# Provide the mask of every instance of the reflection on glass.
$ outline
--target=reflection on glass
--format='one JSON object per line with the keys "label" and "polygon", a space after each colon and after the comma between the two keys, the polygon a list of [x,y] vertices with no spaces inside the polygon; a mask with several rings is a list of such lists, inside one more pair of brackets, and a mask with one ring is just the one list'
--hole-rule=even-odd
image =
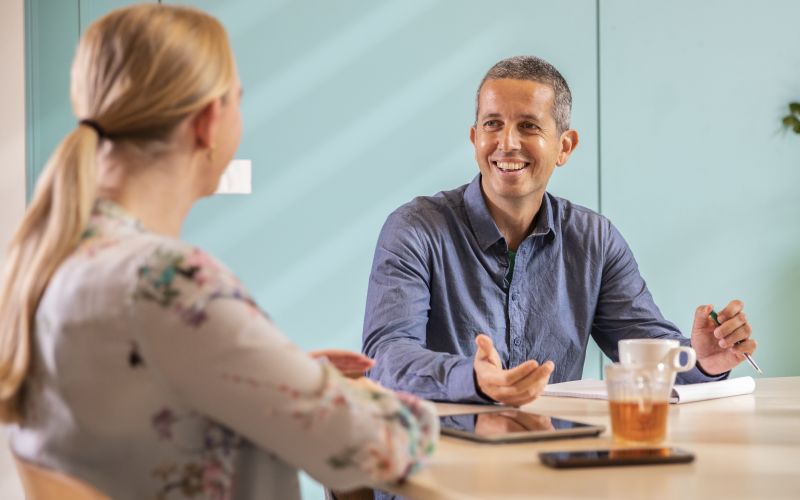
{"label": "reflection on glass", "polygon": [[609,455],[611,459],[636,459],[647,458],[666,457],[670,456],[670,448],[652,448],[618,449],[610,450]]}
{"label": "reflection on glass", "polygon": [[505,411],[476,414],[457,415],[440,417],[441,427],[474,433],[480,436],[489,437],[524,432],[546,431],[557,429],[564,429],[580,427],[584,427],[588,425],[542,415],[516,410],[503,410]]}

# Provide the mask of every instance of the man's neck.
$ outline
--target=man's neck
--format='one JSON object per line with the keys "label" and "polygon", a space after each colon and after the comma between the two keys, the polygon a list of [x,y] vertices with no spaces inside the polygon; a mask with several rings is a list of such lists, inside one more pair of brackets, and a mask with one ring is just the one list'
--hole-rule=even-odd
{"label": "man's neck", "polygon": [[511,201],[505,200],[491,200],[484,193],[484,197],[488,209],[499,230],[504,237],[510,250],[516,251],[521,243],[533,230],[535,218],[542,204],[544,192],[525,199]]}

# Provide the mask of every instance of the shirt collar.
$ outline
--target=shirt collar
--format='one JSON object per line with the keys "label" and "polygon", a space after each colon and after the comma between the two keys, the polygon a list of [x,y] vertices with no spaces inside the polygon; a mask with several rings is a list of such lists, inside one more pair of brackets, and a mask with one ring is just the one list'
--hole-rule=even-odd
{"label": "shirt collar", "polygon": [[549,193],[545,192],[542,201],[539,211],[535,218],[535,224],[530,236],[543,236],[549,233],[554,233],[554,224],[553,215],[552,198]]}
{"label": "shirt collar", "polygon": [[[484,252],[503,237],[489,211],[482,193],[481,184],[481,176],[479,173],[467,187],[464,194],[464,200],[466,212],[474,233],[481,248]],[[529,236],[542,236],[553,232],[553,218],[552,201],[549,193],[545,193],[539,211],[535,217],[534,228]]]}
{"label": "shirt collar", "polygon": [[464,200],[466,212],[473,230],[481,249],[485,251],[503,237],[496,225],[489,212],[482,194],[481,183],[481,176],[479,173],[468,185],[464,194]]}
{"label": "shirt collar", "polygon": [[95,201],[88,226],[83,235],[84,239],[88,238],[109,229],[109,225],[127,228],[136,232],[140,232],[144,231],[143,227],[140,221],[128,213],[121,206],[109,200],[100,198]]}

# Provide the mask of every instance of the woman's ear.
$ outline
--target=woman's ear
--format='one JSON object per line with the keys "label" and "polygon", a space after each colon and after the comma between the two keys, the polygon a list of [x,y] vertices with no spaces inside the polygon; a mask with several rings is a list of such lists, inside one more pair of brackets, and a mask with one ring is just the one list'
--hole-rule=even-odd
{"label": "woman's ear", "polygon": [[200,110],[194,117],[191,124],[195,139],[195,146],[199,149],[206,149],[213,148],[218,126],[221,109],[221,103],[220,99],[215,99]]}

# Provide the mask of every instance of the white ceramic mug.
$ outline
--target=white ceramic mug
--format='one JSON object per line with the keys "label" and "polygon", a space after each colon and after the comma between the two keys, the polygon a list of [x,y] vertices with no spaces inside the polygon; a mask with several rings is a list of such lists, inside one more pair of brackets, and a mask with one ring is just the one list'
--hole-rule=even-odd
{"label": "white ceramic mug", "polygon": [[[696,365],[696,354],[693,348],[680,345],[679,340],[669,339],[627,339],[619,341],[618,346],[620,363],[624,365],[646,367],[654,367],[660,364],[664,364],[666,368],[676,373],[688,371]],[[681,364],[680,353],[685,353],[687,357],[685,364]]]}

